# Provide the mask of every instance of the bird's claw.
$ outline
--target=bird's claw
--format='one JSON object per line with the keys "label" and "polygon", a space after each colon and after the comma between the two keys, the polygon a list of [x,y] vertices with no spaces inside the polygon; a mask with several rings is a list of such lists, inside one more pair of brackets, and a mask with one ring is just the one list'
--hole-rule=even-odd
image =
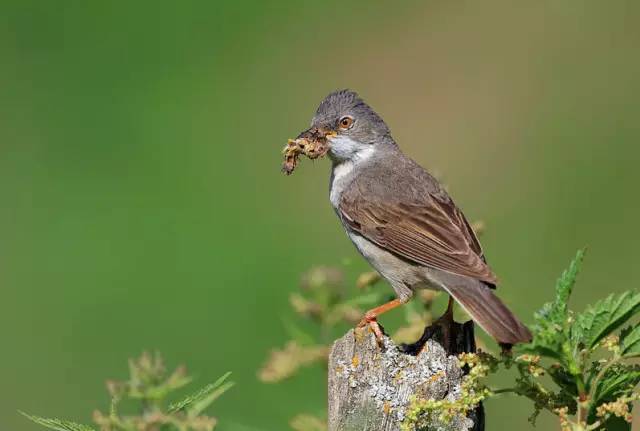
{"label": "bird's claw", "polygon": [[366,316],[358,323],[357,328],[364,328],[368,326],[370,331],[374,333],[378,346],[382,348],[384,345],[384,334],[380,326],[375,318],[369,318]]}

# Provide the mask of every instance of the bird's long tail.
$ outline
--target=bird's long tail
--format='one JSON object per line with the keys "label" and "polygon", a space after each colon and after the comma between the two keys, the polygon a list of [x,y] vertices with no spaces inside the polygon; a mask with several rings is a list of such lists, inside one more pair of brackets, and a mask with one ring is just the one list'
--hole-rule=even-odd
{"label": "bird's long tail", "polygon": [[532,337],[530,332],[493,292],[489,287],[480,281],[464,277],[456,277],[454,281],[442,286],[456,300],[480,327],[500,343],[511,345],[530,341]]}

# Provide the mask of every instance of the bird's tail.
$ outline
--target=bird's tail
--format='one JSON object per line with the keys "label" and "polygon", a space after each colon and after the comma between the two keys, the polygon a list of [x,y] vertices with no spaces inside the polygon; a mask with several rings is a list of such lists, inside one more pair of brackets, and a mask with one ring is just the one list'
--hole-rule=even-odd
{"label": "bird's tail", "polygon": [[479,326],[501,344],[507,344],[511,345],[530,341],[532,337],[530,332],[493,292],[490,288],[480,281],[473,279],[456,277],[456,281],[443,286],[446,291],[455,299]]}

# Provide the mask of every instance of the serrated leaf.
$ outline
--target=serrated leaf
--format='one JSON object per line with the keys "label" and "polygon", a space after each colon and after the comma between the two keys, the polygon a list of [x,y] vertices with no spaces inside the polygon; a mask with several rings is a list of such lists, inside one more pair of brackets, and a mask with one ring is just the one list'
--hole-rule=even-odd
{"label": "serrated leaf", "polygon": [[[613,401],[619,397],[625,395],[629,395],[634,388],[640,381],[640,367],[626,364],[619,364],[611,367],[595,384],[597,385],[594,394],[594,408],[604,403]],[[599,371],[594,369],[593,372]]]}
{"label": "serrated leaf", "polygon": [[597,343],[624,324],[635,314],[640,310],[640,292],[628,291],[619,295],[611,295],[604,299],[589,307],[582,313],[576,316],[576,320],[571,330],[571,338],[575,346],[583,345],[587,348],[591,349],[595,347]]}
{"label": "serrated leaf", "polygon": [[568,301],[571,294],[584,257],[584,250],[580,249],[567,269],[562,274],[555,284],[555,301],[544,304],[542,308],[534,314],[535,323],[531,327],[533,338],[531,342],[520,346],[522,350],[528,352],[556,359],[566,365],[567,361],[564,355],[566,342],[569,336],[568,309]]}
{"label": "serrated leaf", "polygon": [[20,411],[20,415],[21,414],[30,420],[38,424],[50,429],[57,431],[94,431],[93,428],[85,425],[72,422],[55,418],[45,418],[33,415],[28,414]]}
{"label": "serrated leaf", "polygon": [[564,271],[556,283],[556,297],[551,310],[551,318],[562,318],[566,317],[568,306],[568,302],[583,262],[585,251],[584,249],[580,249],[571,263],[568,269]]}
{"label": "serrated leaf", "polygon": [[225,382],[231,373],[227,372],[215,382],[206,386],[195,393],[188,396],[179,402],[171,404],[168,409],[169,413],[173,413],[179,411],[185,411],[190,415],[195,416],[199,414],[209,406],[216,399],[235,384],[232,382]]}
{"label": "serrated leaf", "polygon": [[637,356],[640,355],[640,323],[634,327],[627,328],[621,332],[621,337],[620,341],[621,349],[621,355],[625,357]]}
{"label": "serrated leaf", "polygon": [[205,396],[192,403],[190,407],[187,408],[188,414],[193,417],[197,416],[204,411],[218,398],[224,393],[236,384],[232,382],[226,382],[216,389],[211,391]]}

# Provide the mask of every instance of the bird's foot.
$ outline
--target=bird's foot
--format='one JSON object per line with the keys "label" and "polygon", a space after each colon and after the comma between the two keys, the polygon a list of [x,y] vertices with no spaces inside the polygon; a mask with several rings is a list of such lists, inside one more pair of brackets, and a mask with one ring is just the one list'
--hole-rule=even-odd
{"label": "bird's foot", "polygon": [[369,330],[373,332],[376,338],[377,343],[379,347],[383,347],[384,343],[384,334],[375,316],[369,316],[365,314],[362,320],[358,323],[357,328],[364,328],[368,326]]}
{"label": "bird's foot", "polygon": [[369,326],[370,330],[375,334],[377,342],[380,347],[384,347],[384,333],[377,321],[378,316],[405,303],[399,299],[395,299],[393,300],[367,311],[362,319],[357,326],[359,328],[363,328]]}

